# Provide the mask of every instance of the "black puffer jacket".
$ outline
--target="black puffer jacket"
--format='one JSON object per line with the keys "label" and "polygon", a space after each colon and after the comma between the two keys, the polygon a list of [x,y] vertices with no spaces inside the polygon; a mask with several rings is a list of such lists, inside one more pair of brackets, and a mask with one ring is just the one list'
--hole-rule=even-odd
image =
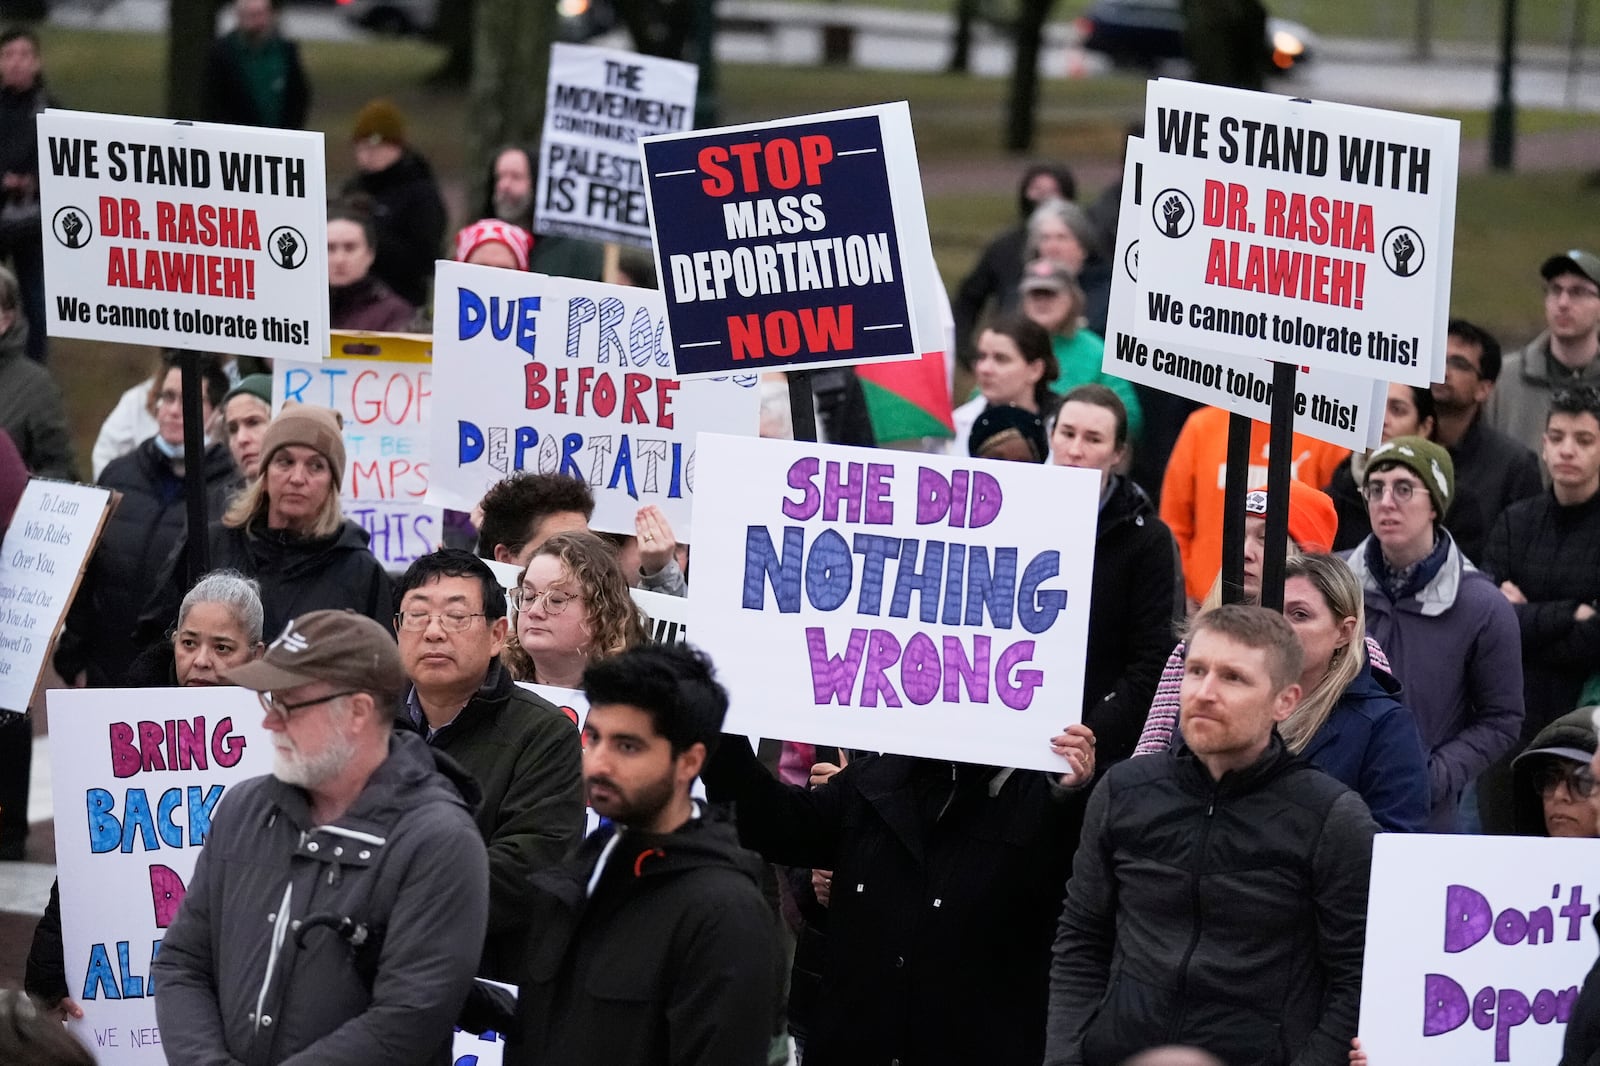
{"label": "black puffer jacket", "polygon": [[[110,517],[72,605],[54,660],[57,671],[68,680],[85,670],[89,686],[106,687],[120,684],[138,653],[148,645],[135,641],[134,626],[155,589],[162,566],[185,536],[186,510],[183,479],[150,438],[132,452],[109,463],[100,476],[99,485],[123,494]],[[234,478],[234,466],[226,446],[214,445],[205,451],[204,464],[208,516],[214,520],[221,514]],[[176,605],[166,626],[175,621]]]}
{"label": "black puffer jacket", "polygon": [[377,235],[376,255],[371,271],[411,306],[425,306],[436,260],[442,255],[447,216],[436,179],[426,159],[409,148],[392,166],[375,173],[357,173],[344,185],[345,196],[361,194],[371,199],[374,225]]}
{"label": "black puffer jacket", "polygon": [[1185,749],[1164,756],[1129,760],[1110,770],[1091,798],[1058,930],[1050,979],[1048,1066],[1114,1066],[1144,1049],[1167,1044],[1197,1045],[1236,1066],[1343,1066],[1357,1026],[1372,840],[1377,828],[1357,794],[1290,754],[1275,733],[1267,751],[1252,765],[1215,781],[1197,757]]}
{"label": "black puffer jacket", "polygon": [[1095,731],[1097,764],[1102,771],[1133,753],[1167,658],[1176,640],[1173,628],[1178,580],[1176,544],[1142,488],[1125,478],[1118,478],[1098,519],[1085,670],[1084,721]]}
{"label": "black puffer jacket", "polygon": [[[779,952],[773,915],[758,886],[760,866],[756,856],[740,848],[730,826],[708,814],[664,835],[631,829],[615,837],[604,830],[590,837],[568,864],[534,874],[535,901],[531,911],[518,1006],[521,1034],[505,1049],[507,1066],[764,1066],[775,1027]],[[585,892],[598,860],[615,840],[592,895]]]}
{"label": "black puffer jacket", "polygon": [[727,736],[702,776],[712,799],[735,801],[741,840],[772,863],[834,870],[821,987],[806,1046],[807,1066],[883,1066],[893,1061],[924,1066],[1037,1066],[1042,1056],[1049,949],[1068,867],[1083,808],[1083,793],[1061,793],[1044,773],[896,756],[863,756],[814,791],[782,784],[757,763],[744,737]]}
{"label": "black puffer jacket", "polygon": [[[392,631],[394,612],[392,580],[369,550],[366,530],[347,519],[337,532],[325,537],[303,537],[281,530],[270,530],[259,519],[243,527],[229,527],[214,521],[209,530],[209,568],[231,568],[259,581],[264,612],[263,634],[268,641],[276,637],[290,620],[313,610],[348,609],[363,614]],[[166,563],[155,591],[139,621],[138,638],[142,647],[155,642],[174,622],[187,586],[187,546],[181,542]]]}

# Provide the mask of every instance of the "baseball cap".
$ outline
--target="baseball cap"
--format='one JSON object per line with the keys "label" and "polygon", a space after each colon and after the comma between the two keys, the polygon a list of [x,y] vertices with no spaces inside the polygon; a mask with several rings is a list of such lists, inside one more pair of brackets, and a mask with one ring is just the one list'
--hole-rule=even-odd
{"label": "baseball cap", "polygon": [[981,457],[984,448],[995,438],[1009,431],[1017,433],[1028,445],[1034,462],[1043,463],[1048,452],[1048,438],[1039,415],[1011,405],[991,406],[985,408],[975,421],[969,436],[969,454]]}
{"label": "baseball cap", "polygon": [[[1325,493],[1298,480],[1290,480],[1289,487],[1288,533],[1291,539],[1305,553],[1325,553],[1331,551],[1338,530],[1338,515],[1332,499]],[[1252,490],[1246,495],[1245,510],[1248,515],[1263,517],[1267,514],[1268,491],[1264,486]]]}
{"label": "baseball cap", "polygon": [[1600,286],[1600,257],[1582,249],[1572,249],[1565,252],[1554,255],[1545,260],[1540,269],[1541,277],[1547,281],[1566,273],[1576,273]]}
{"label": "baseball cap", "polygon": [[368,692],[392,702],[404,692],[405,676],[396,641],[382,625],[352,610],[323,610],[310,612],[290,621],[261,658],[228,671],[224,676],[230,683],[256,691],[280,691],[320,681]]}

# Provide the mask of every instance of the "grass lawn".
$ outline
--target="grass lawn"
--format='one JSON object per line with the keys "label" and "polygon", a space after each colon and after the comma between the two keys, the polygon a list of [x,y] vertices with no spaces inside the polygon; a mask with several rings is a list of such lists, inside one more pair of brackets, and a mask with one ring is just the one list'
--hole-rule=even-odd
{"label": "grass lawn", "polygon": [[[1590,240],[1600,196],[1575,173],[1550,173],[1511,177],[1468,176],[1461,185],[1453,302],[1515,345],[1541,328],[1535,265],[1552,250]],[[739,122],[896,99],[910,101],[923,168],[947,172],[1008,162],[998,148],[1006,87],[1004,79],[779,67],[728,66],[720,73],[723,121]],[[441,58],[437,49],[417,42],[308,43],[303,47],[314,91],[313,127],[326,132],[329,188],[337,188],[352,168],[344,142],[356,111],[373,96],[391,96],[409,116],[412,138],[450,186],[463,184],[465,92],[433,89],[426,80]],[[158,37],[45,28],[43,36],[50,86],[67,107],[153,116],[162,110],[164,42]],[[1138,76],[1044,82],[1038,153],[1106,173],[1119,157],[1123,126],[1141,114],[1144,84]],[[52,342],[54,366],[63,381],[85,477],[92,438],[119,393],[149,372],[151,350],[59,340]],[[936,256],[947,283],[955,286],[989,238],[1014,220],[1015,193],[1008,180],[982,195],[929,193],[928,209]],[[1518,127],[1525,132],[1594,127],[1596,118],[1555,112],[1523,112]],[[1484,136],[1485,115],[1457,112],[1466,139]],[[1085,198],[1099,191],[1086,181]]]}

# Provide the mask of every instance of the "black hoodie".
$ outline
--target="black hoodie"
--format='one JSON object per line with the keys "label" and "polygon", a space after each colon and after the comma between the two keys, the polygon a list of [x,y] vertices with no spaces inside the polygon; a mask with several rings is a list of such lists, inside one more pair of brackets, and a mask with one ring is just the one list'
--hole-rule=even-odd
{"label": "black hoodie", "polygon": [[[780,957],[774,916],[758,888],[759,858],[739,846],[732,827],[709,813],[668,834],[603,829],[589,838],[568,864],[532,876],[538,895],[531,917],[518,1010],[521,1034],[507,1045],[507,1066],[658,1065],[763,1066],[775,1028]],[[598,860],[605,864],[592,896],[587,889]]]}

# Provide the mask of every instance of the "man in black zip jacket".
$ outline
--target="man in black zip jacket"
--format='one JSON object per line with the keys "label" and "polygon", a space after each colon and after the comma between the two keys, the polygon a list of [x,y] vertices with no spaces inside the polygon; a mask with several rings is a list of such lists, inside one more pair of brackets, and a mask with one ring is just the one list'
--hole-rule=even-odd
{"label": "man in black zip jacket", "polygon": [[1180,696],[1180,725],[1187,746],[1160,758],[1130,760],[1112,768],[1091,797],[1057,934],[1051,971],[1047,1066],[1113,1066],[1150,1047],[1175,1043],[1203,1048],[1234,1066],[1342,1066],[1356,1031],[1374,821],[1357,795],[1289,753],[1274,729],[1298,704],[1302,651],[1283,616],[1263,608],[1229,604],[1195,619]]}

